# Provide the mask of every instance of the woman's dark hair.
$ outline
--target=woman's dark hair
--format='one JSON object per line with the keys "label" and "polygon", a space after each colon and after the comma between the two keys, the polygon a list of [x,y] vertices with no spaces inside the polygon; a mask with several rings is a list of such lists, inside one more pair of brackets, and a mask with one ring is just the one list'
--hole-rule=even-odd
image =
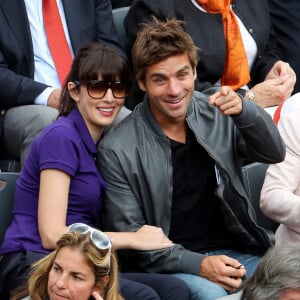
{"label": "woman's dark hair", "polygon": [[[129,68],[126,59],[113,49],[105,45],[98,43],[88,43],[80,49],[74,59],[69,73],[62,89],[59,110],[59,115],[66,116],[76,106],[76,102],[71,98],[68,89],[68,82],[81,81],[98,80],[98,75],[101,74],[102,80],[111,81],[119,80],[123,83],[127,85],[129,84]],[[79,90],[79,85],[74,88]]]}

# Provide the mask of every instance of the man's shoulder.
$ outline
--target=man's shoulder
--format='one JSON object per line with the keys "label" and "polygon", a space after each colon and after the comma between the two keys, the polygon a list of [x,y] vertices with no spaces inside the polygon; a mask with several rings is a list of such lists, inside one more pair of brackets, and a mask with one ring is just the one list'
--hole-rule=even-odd
{"label": "man's shoulder", "polygon": [[101,139],[100,145],[108,147],[114,147],[120,145],[124,145],[130,143],[132,143],[133,139],[140,134],[142,123],[143,122],[139,111],[136,109],[126,117],[114,128],[107,133],[102,140]]}
{"label": "man's shoulder", "polygon": [[[210,111],[213,114],[217,113],[218,115],[218,111],[215,106],[210,105],[209,100],[209,96],[213,94],[218,91],[219,91],[219,87],[212,87],[210,88],[200,92],[198,91],[194,91],[192,99],[192,103],[194,107],[194,111],[195,110],[202,113],[205,111],[206,112]],[[204,117],[203,114],[202,117]]]}

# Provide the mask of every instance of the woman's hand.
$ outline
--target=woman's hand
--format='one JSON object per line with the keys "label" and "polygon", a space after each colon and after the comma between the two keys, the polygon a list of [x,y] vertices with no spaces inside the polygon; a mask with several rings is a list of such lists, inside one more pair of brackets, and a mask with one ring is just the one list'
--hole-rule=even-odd
{"label": "woman's hand", "polygon": [[102,297],[97,291],[93,291],[92,293],[92,297],[96,300],[104,300]]}
{"label": "woman's hand", "polygon": [[133,242],[133,248],[139,250],[150,250],[161,249],[173,246],[174,245],[172,241],[164,234],[163,230],[159,227],[147,225],[144,225],[138,230],[134,233],[135,235]]}
{"label": "woman's hand", "polygon": [[114,249],[123,249],[148,250],[155,250],[170,247],[174,245],[164,233],[160,227],[145,225],[141,226],[136,232],[105,232],[111,238]]}

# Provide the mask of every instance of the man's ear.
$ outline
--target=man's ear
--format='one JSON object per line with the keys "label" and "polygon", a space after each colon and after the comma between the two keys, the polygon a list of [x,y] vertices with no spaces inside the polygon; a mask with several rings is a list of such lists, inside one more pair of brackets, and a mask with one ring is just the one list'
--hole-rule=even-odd
{"label": "man's ear", "polygon": [[67,87],[68,87],[68,91],[71,97],[74,101],[79,102],[79,89],[75,84],[74,82],[68,82]]}
{"label": "man's ear", "polygon": [[194,68],[194,72],[193,70],[194,76],[194,80],[196,80],[197,76],[197,71],[195,66]]}
{"label": "man's ear", "polygon": [[138,84],[140,89],[145,92],[146,92],[146,88],[144,82],[142,80],[138,80]]}

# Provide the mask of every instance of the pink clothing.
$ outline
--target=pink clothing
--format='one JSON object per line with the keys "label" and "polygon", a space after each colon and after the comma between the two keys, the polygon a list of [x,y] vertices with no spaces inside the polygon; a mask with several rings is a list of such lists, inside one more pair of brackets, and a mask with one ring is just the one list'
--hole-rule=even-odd
{"label": "pink clothing", "polygon": [[300,110],[297,110],[281,116],[278,126],[280,132],[286,144],[286,156],[284,161],[270,166],[267,171],[265,181],[261,193],[260,205],[261,209],[266,215],[280,224],[275,234],[276,240],[276,244],[288,244],[296,246],[300,246],[300,135],[299,131],[300,125]]}

